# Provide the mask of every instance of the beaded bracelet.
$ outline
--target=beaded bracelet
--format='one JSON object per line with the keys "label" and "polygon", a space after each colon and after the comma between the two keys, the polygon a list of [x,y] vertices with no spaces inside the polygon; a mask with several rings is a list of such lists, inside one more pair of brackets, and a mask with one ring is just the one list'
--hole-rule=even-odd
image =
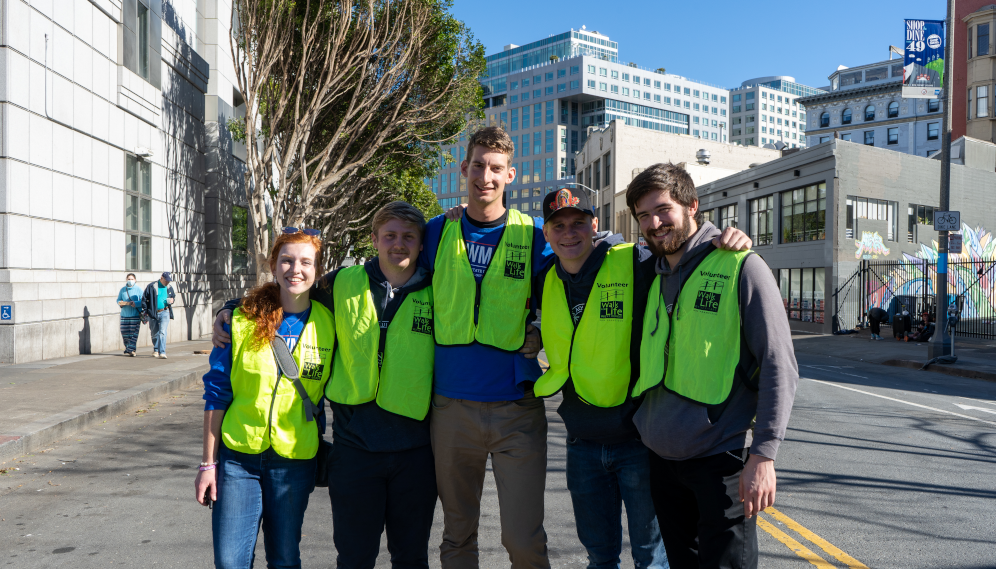
{"label": "beaded bracelet", "polygon": [[215,462],[202,462],[201,461],[200,466],[204,467],[203,466],[217,465],[218,463],[218,461],[213,461]]}
{"label": "beaded bracelet", "polygon": [[218,466],[215,464],[212,464],[208,465],[200,466],[199,469],[202,472],[212,470],[213,470]]}

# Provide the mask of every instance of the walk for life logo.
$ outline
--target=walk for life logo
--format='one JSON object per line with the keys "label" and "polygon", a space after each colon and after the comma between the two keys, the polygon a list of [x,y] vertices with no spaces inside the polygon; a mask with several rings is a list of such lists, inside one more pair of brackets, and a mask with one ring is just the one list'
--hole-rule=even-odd
{"label": "walk for life logo", "polygon": [[725,284],[725,280],[706,278],[697,293],[694,308],[699,310],[716,313],[718,312],[722,294]]}
{"label": "walk for life logo", "polygon": [[526,278],[526,263],[528,251],[520,251],[513,249],[509,249],[506,256],[504,277],[522,280]]}
{"label": "walk for life logo", "polygon": [[314,380],[321,380],[324,369],[324,364],[319,362],[304,362],[300,374],[302,378]]}
{"label": "walk for life logo", "polygon": [[602,291],[600,297],[600,318],[605,319],[624,319],[624,303],[623,301],[624,293],[618,290],[610,289],[611,290]]}
{"label": "walk for life logo", "polygon": [[413,312],[412,331],[418,333],[429,335],[433,334],[432,323],[433,319],[432,306],[428,303],[413,299],[416,305]]}

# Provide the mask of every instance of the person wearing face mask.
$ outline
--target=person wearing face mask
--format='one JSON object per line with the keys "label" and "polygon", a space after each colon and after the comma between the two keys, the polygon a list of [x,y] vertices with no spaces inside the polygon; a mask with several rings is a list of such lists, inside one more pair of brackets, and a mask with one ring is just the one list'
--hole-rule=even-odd
{"label": "person wearing face mask", "polygon": [[309,296],[321,258],[321,242],[317,231],[288,228],[275,241],[268,260],[275,280],[252,289],[231,317],[231,343],[211,351],[209,372],[203,378],[206,395],[202,462],[195,483],[195,499],[203,505],[215,504],[212,515],[215,566],[221,568],[251,567],[258,533],[262,526],[267,567],[301,567],[300,552],[301,529],[309,497],[314,488],[321,431],[320,405],[331,370],[336,334],[332,313]]}
{"label": "person wearing face mask", "polygon": [[117,303],[121,309],[120,318],[120,330],[125,347],[124,355],[132,357],[136,356],[136,346],[141,324],[142,302],[142,290],[136,286],[136,275],[130,272],[126,278],[126,284],[119,292]]}

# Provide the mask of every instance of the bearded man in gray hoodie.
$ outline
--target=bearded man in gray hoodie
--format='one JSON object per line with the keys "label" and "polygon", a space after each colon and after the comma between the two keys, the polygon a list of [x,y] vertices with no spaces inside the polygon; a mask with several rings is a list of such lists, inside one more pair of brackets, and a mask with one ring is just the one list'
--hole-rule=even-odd
{"label": "bearded man in gray hoodie", "polygon": [[640,347],[640,375],[631,395],[645,397],[633,420],[644,444],[650,448],[650,490],[671,568],[757,568],[758,555],[755,515],[774,503],[776,486],[774,461],[787,426],[798,380],[798,370],[787,320],[776,281],[766,263],[754,253],[717,250],[711,242],[721,231],[701,217],[695,185],[682,166],[657,163],[636,176],[626,191],[627,203],[656,259],[656,277],[649,291]]}

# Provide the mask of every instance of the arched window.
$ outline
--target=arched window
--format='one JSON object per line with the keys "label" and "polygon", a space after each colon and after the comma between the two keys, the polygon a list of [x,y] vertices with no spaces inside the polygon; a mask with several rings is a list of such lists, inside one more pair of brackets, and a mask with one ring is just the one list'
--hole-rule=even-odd
{"label": "arched window", "polygon": [[823,127],[829,127],[830,123],[830,114],[827,112],[823,112],[820,117],[820,126]]}
{"label": "arched window", "polygon": [[875,110],[876,110],[874,105],[869,105],[865,108],[864,119],[866,121],[873,121],[875,117]]}
{"label": "arched window", "polygon": [[842,124],[852,124],[852,112],[850,108],[845,108],[842,113]]}
{"label": "arched window", "polygon": [[899,116],[899,103],[893,100],[888,106],[888,118],[895,118]]}

